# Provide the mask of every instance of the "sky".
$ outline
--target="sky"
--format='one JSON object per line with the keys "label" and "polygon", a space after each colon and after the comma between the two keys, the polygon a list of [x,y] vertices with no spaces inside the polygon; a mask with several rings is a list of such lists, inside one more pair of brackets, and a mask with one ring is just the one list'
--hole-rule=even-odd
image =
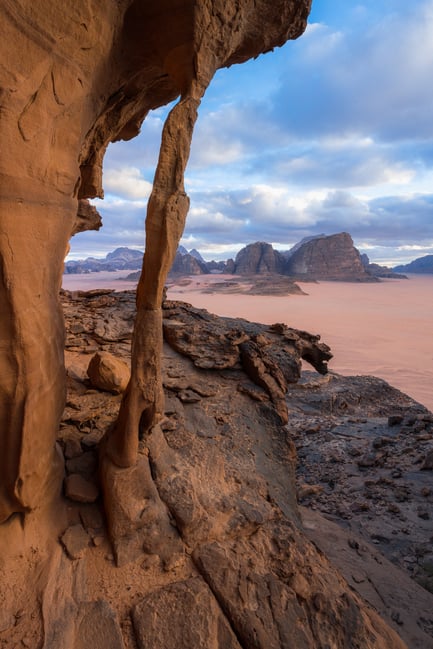
{"label": "sky", "polygon": [[[393,266],[433,252],[433,0],[314,0],[307,30],[302,37],[253,61],[218,71],[201,105],[184,182],[191,204],[181,244],[188,249],[197,248],[206,260],[233,258],[243,245],[264,240],[285,251],[306,236],[350,232],[357,247],[375,262]],[[119,246],[143,249],[146,206],[156,166],[162,128],[169,106],[153,111],[144,122],[139,136],[132,141],[110,144],[104,160],[104,200],[94,200],[105,224],[99,232],[85,232],[73,237],[69,259],[103,255]]]}

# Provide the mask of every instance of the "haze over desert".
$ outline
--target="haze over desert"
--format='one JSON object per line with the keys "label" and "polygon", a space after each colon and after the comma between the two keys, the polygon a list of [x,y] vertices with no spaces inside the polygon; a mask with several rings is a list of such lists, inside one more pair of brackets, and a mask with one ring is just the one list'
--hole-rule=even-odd
{"label": "haze over desert", "polygon": [[[306,295],[279,297],[212,293],[212,285],[231,276],[205,275],[181,279],[179,283],[171,282],[168,287],[168,298],[181,300],[223,316],[239,317],[268,324],[283,322],[292,327],[320,334],[323,341],[330,346],[334,356],[329,365],[331,370],[344,375],[372,375],[382,378],[429,408],[433,410],[433,344],[432,339],[433,309],[432,304],[433,276],[412,275],[406,280],[384,280],[373,284],[336,282],[299,283]],[[64,275],[63,285],[66,290],[84,290],[107,287],[123,290],[134,287],[135,283],[121,280],[125,272],[79,275]]]}

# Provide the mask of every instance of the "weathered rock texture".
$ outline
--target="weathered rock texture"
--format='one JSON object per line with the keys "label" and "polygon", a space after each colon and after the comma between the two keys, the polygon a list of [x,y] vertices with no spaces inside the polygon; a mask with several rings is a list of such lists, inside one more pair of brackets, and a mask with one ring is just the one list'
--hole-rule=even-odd
{"label": "weathered rock texture", "polygon": [[[359,646],[368,649],[403,649],[405,643],[353,592],[301,531],[294,490],[295,448],[282,424],[281,405],[293,362],[301,355],[321,363],[317,340],[276,327],[266,335],[236,332],[239,366],[216,369],[221,382],[216,393],[205,380],[216,370],[204,369],[170,348],[165,357],[166,394],[162,382],[162,300],[165,279],[174,257],[188,208],[183,178],[199,101],[217,68],[246,60],[303,32],[310,2],[305,0],[184,1],[160,0],[70,2],[2,2],[0,164],[2,210],[0,225],[0,361],[1,373],[0,546],[1,604],[0,631],[2,644],[53,649],[180,647],[207,641],[207,647],[261,649]],[[67,403],[59,446],[54,444],[65,401],[63,355],[64,329],[58,297],[65,249],[76,224],[77,200],[102,195],[101,162],[108,142],[135,136],[148,110],[181,96],[166,122],[146,223],[146,246],[132,338],[131,379],[115,421],[119,397],[105,392],[98,402],[85,380],[69,377],[76,390]],[[119,323],[100,318],[89,335],[82,320],[71,334],[85,338],[87,351],[99,341],[119,347],[131,337],[129,314],[121,314]],[[97,422],[111,423],[99,454],[110,540],[110,547],[98,498],[97,445],[102,441]],[[95,308],[106,309],[116,300],[102,292],[91,295]],[[179,334],[182,309],[167,305]],[[274,333],[282,337],[291,351],[274,349]],[[65,468],[67,502],[58,496]],[[172,620],[179,620],[171,638],[166,631]],[[166,623],[151,614],[156,606]],[[191,628],[180,621],[191,618]]]}
{"label": "weathered rock texture", "polygon": [[153,192],[150,198],[146,229],[147,247],[138,295],[137,327],[133,342],[132,379],[107,451],[116,463],[128,466],[136,461],[139,428],[146,428],[161,414],[162,400],[160,368],[162,288],[180,238],[189,204],[182,182],[198,105],[217,68],[244,61],[300,35],[305,27],[311,0],[209,2],[164,0],[108,2],[89,0],[85,4],[50,0],[13,2],[6,0],[1,6],[1,122],[0,196],[1,200],[0,241],[1,262],[0,273],[0,364],[2,371],[0,410],[2,456],[0,462],[0,520],[5,521],[12,513],[29,511],[44,501],[44,492],[55,472],[54,436],[66,397],[63,363],[63,324],[58,299],[64,257],[70,235],[76,230],[77,200],[102,195],[102,161],[108,143],[136,135],[148,111],[181,96],[165,125]]}
{"label": "weathered rock texture", "polygon": [[354,246],[351,236],[344,232],[335,235],[316,237],[296,247],[295,251],[288,258],[285,272],[297,278],[329,280],[360,281],[378,281],[366,269],[362,262],[360,254]]}
{"label": "weathered rock texture", "polygon": [[210,272],[207,267],[206,263],[199,259],[189,253],[183,254],[178,251],[176,255],[172,266],[169,273],[173,275],[179,274],[180,275],[190,275],[207,274]]}
{"label": "weathered rock texture", "polygon": [[281,254],[274,250],[271,244],[263,242],[257,242],[248,245],[239,251],[234,262],[234,274],[247,275],[269,273],[283,273],[285,264],[284,258]]}
{"label": "weathered rock texture", "polygon": [[[296,460],[292,436],[313,423],[321,409],[337,420],[345,412],[343,398],[349,399],[351,382],[314,374],[308,385],[289,384],[289,409],[296,412],[295,425],[283,425],[268,392],[259,386],[240,363],[224,368],[216,361],[226,356],[219,340],[212,348],[213,338],[235,324],[238,334],[270,336],[275,346],[278,337],[287,354],[282,326],[268,327],[239,320],[225,321],[180,303],[167,302],[164,309],[165,329],[193,328],[196,341],[213,361],[203,368],[185,351],[175,351],[177,337],[163,347],[164,419],[145,436],[140,445],[138,464],[128,469],[113,468],[116,486],[135,478],[133,498],[116,502],[125,525],[107,530],[98,505],[74,499],[62,503],[67,516],[57,522],[59,542],[48,550],[24,554],[19,547],[2,548],[0,568],[11,554],[16,558],[1,595],[4,630],[0,635],[14,647],[24,638],[29,646],[59,649],[81,649],[85,647],[187,649],[193,647],[261,649],[315,649],[329,645],[341,649],[352,646],[370,649],[402,649],[405,645],[368,605],[345,582],[303,532],[293,490]],[[66,457],[67,472],[84,475],[89,482],[97,476],[93,453],[108,424],[115,420],[119,397],[92,389],[71,365],[89,357],[89,348],[97,345],[100,351],[114,351],[126,361],[130,352],[122,340],[102,339],[94,332],[105,317],[116,322],[134,312],[133,294],[96,296],[92,294],[66,296],[69,390],[59,440]],[[404,599],[396,607],[375,577],[371,561],[366,575],[373,585],[367,595],[378,598],[375,588],[382,594],[381,611],[398,632],[414,632],[411,649],[430,649],[429,636],[417,626],[421,622],[428,630],[431,596],[405,584],[406,597],[416,600],[414,621],[401,627],[397,613],[403,610]],[[401,410],[396,392],[389,387],[380,401],[379,383],[372,386],[384,412],[426,413],[401,394]],[[361,540],[351,531],[351,543],[364,551]],[[74,331],[77,320],[86,325],[79,337]],[[286,372],[284,355],[273,363]],[[393,570],[394,587],[399,589],[398,570]],[[360,396],[359,409],[372,415]],[[114,558],[107,536],[115,537]],[[294,346],[290,352],[295,361],[300,356]],[[102,307],[102,296],[112,304]],[[308,431],[301,438],[308,442]]]}

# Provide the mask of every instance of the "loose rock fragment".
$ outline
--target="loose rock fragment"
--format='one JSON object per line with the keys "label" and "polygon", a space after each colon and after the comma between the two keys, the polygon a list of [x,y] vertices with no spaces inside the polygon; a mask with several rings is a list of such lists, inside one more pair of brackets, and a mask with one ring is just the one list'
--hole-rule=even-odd
{"label": "loose rock fragment", "polygon": [[104,390],[114,393],[119,394],[125,391],[130,378],[130,372],[129,367],[125,363],[108,352],[98,352],[92,358],[89,364],[87,371],[91,384],[95,387]]}
{"label": "loose rock fragment", "polygon": [[72,559],[78,559],[82,557],[89,544],[89,537],[87,533],[84,529],[81,524],[77,524],[68,528],[62,536],[60,540],[68,555]]}
{"label": "loose rock fragment", "polygon": [[99,491],[96,485],[88,481],[82,476],[79,474],[70,474],[65,480],[65,493],[68,498],[75,501],[85,503],[92,503],[96,501],[99,495]]}

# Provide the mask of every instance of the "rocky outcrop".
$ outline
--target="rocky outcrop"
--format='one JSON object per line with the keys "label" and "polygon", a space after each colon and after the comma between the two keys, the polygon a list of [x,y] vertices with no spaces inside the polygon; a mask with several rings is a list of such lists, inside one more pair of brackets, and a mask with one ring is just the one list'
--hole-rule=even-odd
{"label": "rocky outcrop", "polygon": [[1,113],[0,134],[3,154],[0,161],[1,193],[0,249],[1,255],[0,296],[2,307],[0,317],[2,386],[0,408],[2,458],[0,462],[0,521],[15,513],[29,511],[43,501],[56,461],[54,439],[64,402],[63,327],[58,295],[68,240],[75,228],[78,200],[102,195],[102,162],[108,143],[136,135],[148,111],[181,97],[165,124],[153,191],[148,206],[144,271],[138,290],[137,333],[133,341],[132,377],[109,448],[110,457],[119,464],[129,465],[135,461],[140,422],[153,422],[161,415],[162,392],[159,360],[162,342],[160,306],[165,279],[173,260],[189,205],[182,182],[198,105],[217,68],[244,61],[300,35],[305,28],[311,1],[202,3],[194,0],[175,6],[170,2],[132,0],[108,5],[100,0],[90,0],[85,6],[75,3],[32,2],[25,0],[18,5],[8,2],[2,4],[1,77]]}
{"label": "rocky outcrop", "polygon": [[206,263],[199,258],[189,253],[183,254],[177,252],[172,266],[170,270],[170,275],[194,275],[207,274],[210,272],[207,267]]}
{"label": "rocky outcrop", "polygon": [[393,270],[398,273],[404,273],[427,274],[433,274],[433,255],[427,255],[422,257],[421,257],[414,260],[408,264],[395,266]]}
{"label": "rocky outcrop", "polygon": [[[294,492],[295,448],[281,420],[281,396],[291,358],[304,354],[319,362],[317,342],[278,327],[274,330],[294,348],[280,357],[271,339],[241,335],[239,367],[217,369],[218,390],[211,389],[213,370],[197,367],[170,347],[166,347],[163,366],[162,301],[166,276],[172,264],[188,210],[184,174],[199,103],[217,68],[245,61],[302,33],[310,5],[308,0],[220,2],[129,0],[122,2],[8,2],[2,3],[1,138],[0,302],[0,361],[2,384],[0,394],[0,470],[1,640],[4,645],[66,649],[139,647],[160,641],[173,619],[191,619],[191,627],[179,623],[165,644],[184,648],[218,630],[209,641],[217,649],[238,644],[246,649],[306,648],[355,645],[370,649],[403,649],[405,643],[357,596],[302,532]],[[69,376],[70,392],[65,406],[64,332],[59,293],[64,254],[76,222],[77,200],[102,195],[102,160],[109,142],[134,137],[149,110],[180,97],[167,119],[146,220],[146,250],[133,313],[124,311],[108,292],[92,293],[93,308],[103,316],[76,318],[71,334],[76,348],[83,341],[86,351],[122,351],[132,336],[131,379],[123,397],[93,390],[77,370]],[[108,533],[98,503],[98,476],[102,485]],[[149,612],[157,606],[164,615],[165,625]],[[67,499],[59,492],[65,475]],[[121,313],[115,321],[107,315],[112,309]]]}
{"label": "rocky outcrop", "polygon": [[344,232],[338,234],[314,238],[299,246],[289,257],[286,264],[285,273],[298,278],[325,280],[358,281],[377,281],[367,271],[363,264],[358,250],[354,247],[352,238],[349,234]]}
{"label": "rocky outcrop", "polygon": [[[339,535],[333,544],[346,543],[337,558],[345,558],[350,550],[359,568],[349,570],[350,588],[307,537],[310,533],[316,543],[326,543],[319,530],[330,522],[306,516],[307,536],[303,532],[294,496],[295,458],[294,440],[303,458],[297,468],[299,487],[305,505],[309,498],[337,520],[340,512],[347,527],[354,489],[388,489],[387,503],[394,502],[392,487],[381,481],[373,485],[375,466],[364,470],[355,463],[371,445],[383,455],[382,430],[408,447],[416,426],[422,425],[427,450],[430,421],[426,410],[380,381],[361,377],[344,378],[315,372],[286,388],[291,422],[283,426],[270,392],[242,360],[242,344],[252,342],[267,355],[269,376],[296,376],[302,344],[312,345],[306,334],[278,324],[270,327],[235,319],[222,319],[179,302],[164,304],[163,376],[165,401],[163,421],[142,437],[137,465],[126,471],[115,467],[110,475],[118,495],[109,511],[124,519],[119,529],[110,518],[108,532],[114,541],[114,558],[96,505],[78,500],[89,493],[79,484],[67,504],[69,519],[61,531],[62,571],[51,572],[52,585],[45,595],[45,629],[52,635],[56,625],[79,638],[81,614],[87,605],[90,629],[100,618],[109,621],[113,643],[120,635],[126,646],[190,647],[196,641],[217,649],[228,646],[266,649],[362,646],[373,649],[403,648],[404,644],[355,593],[361,589],[413,649],[430,649],[431,595],[389,567],[377,578],[373,567],[386,560],[376,550],[373,558],[354,526],[348,538]],[[63,417],[60,442],[68,459],[68,472],[82,475],[88,483],[97,471],[92,456],[97,443],[116,416],[118,396],[87,389],[86,378],[78,380],[75,368],[70,376],[68,406]],[[107,316],[115,330],[121,331],[120,320],[133,322],[134,293],[94,295],[64,295],[67,318],[67,348],[72,369],[83,351],[95,346],[128,360],[129,346],[95,334]],[[383,476],[410,461],[408,453],[396,445],[384,460]],[[348,483],[327,484],[345,464],[335,459],[345,448],[352,464]],[[391,524],[395,515],[384,506],[379,524]],[[429,537],[429,520],[417,541],[419,552]],[[63,596],[66,578],[74,584],[70,597]],[[133,497],[127,501],[122,497],[133,481]],[[39,588],[47,577],[39,562]],[[77,335],[76,322],[84,322],[85,331]],[[360,456],[349,454],[352,445],[359,447]],[[403,433],[411,420],[412,434]],[[406,615],[404,601],[413,602]],[[371,500],[371,506],[381,506],[381,500]],[[30,610],[36,593],[28,601]],[[90,594],[83,586],[91,583]],[[417,471],[427,479],[427,471]]]}
{"label": "rocky outcrop", "polygon": [[[81,232],[91,230],[99,230],[102,226],[102,220],[100,215],[95,207],[89,203],[88,199],[80,199],[78,202],[78,208],[75,223],[72,230],[71,235],[72,236]],[[65,264],[66,268],[67,264]]]}
{"label": "rocky outcrop", "polygon": [[397,279],[407,279],[406,275],[396,272],[392,269],[386,266],[383,266],[376,263],[371,263],[367,254],[363,253],[361,256],[361,260],[367,272],[371,275],[378,278]]}
{"label": "rocky outcrop", "polygon": [[263,242],[257,242],[248,245],[239,251],[235,259],[233,273],[241,275],[263,274],[270,273],[275,274],[282,273],[284,268],[284,259],[270,244]]}

